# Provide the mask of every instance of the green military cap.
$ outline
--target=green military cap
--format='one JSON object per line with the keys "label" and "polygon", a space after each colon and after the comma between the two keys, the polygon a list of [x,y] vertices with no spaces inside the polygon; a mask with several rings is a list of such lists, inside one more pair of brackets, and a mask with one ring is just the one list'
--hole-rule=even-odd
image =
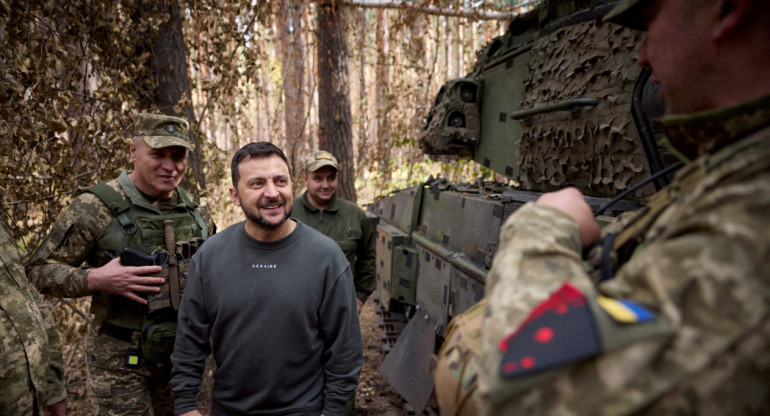
{"label": "green military cap", "polygon": [[306,163],[306,171],[310,172],[314,172],[321,168],[326,166],[330,166],[337,170],[339,170],[338,162],[334,155],[328,152],[324,151],[318,151],[313,153],[307,158]]}
{"label": "green military cap", "polygon": [[621,0],[603,17],[603,21],[615,23],[620,25],[639,30],[646,30],[645,24],[640,13],[641,8],[651,2],[650,0]]}
{"label": "green military cap", "polygon": [[189,126],[188,122],[181,118],[170,116],[145,113],[141,113],[136,116],[134,127],[134,136],[140,136],[152,148],[161,148],[175,146],[181,146],[193,151],[194,146],[191,142],[188,134]]}

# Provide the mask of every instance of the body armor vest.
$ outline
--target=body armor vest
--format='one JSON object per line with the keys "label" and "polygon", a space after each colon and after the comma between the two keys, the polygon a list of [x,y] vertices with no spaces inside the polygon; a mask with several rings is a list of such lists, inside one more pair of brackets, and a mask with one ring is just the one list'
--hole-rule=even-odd
{"label": "body armor vest", "polygon": [[181,187],[175,187],[181,203],[171,211],[165,214],[145,200],[124,172],[117,180],[127,195],[126,199],[112,187],[104,183],[80,190],[79,193],[90,192],[97,196],[111,211],[114,218],[96,242],[97,248],[86,261],[93,266],[101,266],[127,247],[150,256],[159,250],[167,250],[162,271],[157,276],[167,278],[159,294],[148,295],[148,305],[141,305],[125,297],[100,293],[93,296],[91,311],[100,322],[106,322],[119,327],[141,330],[148,313],[168,315],[169,319],[176,319],[176,307],[172,308],[171,299],[176,298],[177,303],[186,279],[190,257],[199,244],[208,236],[209,231],[197,205]]}

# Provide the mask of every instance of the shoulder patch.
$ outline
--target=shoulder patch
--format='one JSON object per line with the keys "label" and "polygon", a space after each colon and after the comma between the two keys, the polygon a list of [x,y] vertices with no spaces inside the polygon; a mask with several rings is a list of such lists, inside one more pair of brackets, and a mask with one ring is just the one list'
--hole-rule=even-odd
{"label": "shoulder patch", "polygon": [[591,293],[587,294],[568,282],[564,282],[550,297],[535,307],[522,324],[499,343],[498,347],[503,354],[500,366],[501,377],[508,380],[529,376],[589,359],[600,354],[649,337],[670,335],[675,329],[664,319],[660,319],[657,314],[637,303],[627,300],[615,299]]}
{"label": "shoulder patch", "polygon": [[594,321],[594,317],[585,295],[578,288],[566,282],[546,300],[536,307],[518,329],[499,343],[499,348],[503,354],[500,369],[502,379],[512,379],[531,375],[584,360],[602,352],[602,345],[599,332]]}
{"label": "shoulder patch", "polygon": [[640,305],[631,301],[614,299],[599,295],[597,298],[597,304],[609,315],[617,322],[622,323],[630,323],[649,322],[655,320],[655,315]]}

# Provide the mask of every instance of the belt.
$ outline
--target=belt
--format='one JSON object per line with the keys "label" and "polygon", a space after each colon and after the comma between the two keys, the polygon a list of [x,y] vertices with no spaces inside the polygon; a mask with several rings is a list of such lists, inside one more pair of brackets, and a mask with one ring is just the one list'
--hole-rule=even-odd
{"label": "belt", "polygon": [[113,324],[107,322],[103,322],[98,332],[116,339],[129,343],[132,341],[133,334],[138,331],[127,328],[117,326]]}

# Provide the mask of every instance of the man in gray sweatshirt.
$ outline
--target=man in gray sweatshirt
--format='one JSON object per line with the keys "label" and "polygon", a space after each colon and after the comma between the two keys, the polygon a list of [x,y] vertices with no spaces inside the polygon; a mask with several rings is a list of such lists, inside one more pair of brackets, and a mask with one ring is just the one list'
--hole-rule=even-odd
{"label": "man in gray sweatshirt", "polygon": [[213,405],[212,412],[217,415],[341,415],[346,401],[357,385],[363,354],[353,281],[349,263],[334,241],[300,222],[289,219],[293,203],[292,184],[286,157],[280,149],[267,142],[247,144],[236,153],[231,164],[233,181],[230,192],[233,202],[243,210],[246,219],[209,238],[193,257],[179,313],[179,326],[172,360],[173,366],[171,383],[176,414],[198,414],[196,396],[200,388],[205,358],[213,351],[217,368],[214,374]]}

